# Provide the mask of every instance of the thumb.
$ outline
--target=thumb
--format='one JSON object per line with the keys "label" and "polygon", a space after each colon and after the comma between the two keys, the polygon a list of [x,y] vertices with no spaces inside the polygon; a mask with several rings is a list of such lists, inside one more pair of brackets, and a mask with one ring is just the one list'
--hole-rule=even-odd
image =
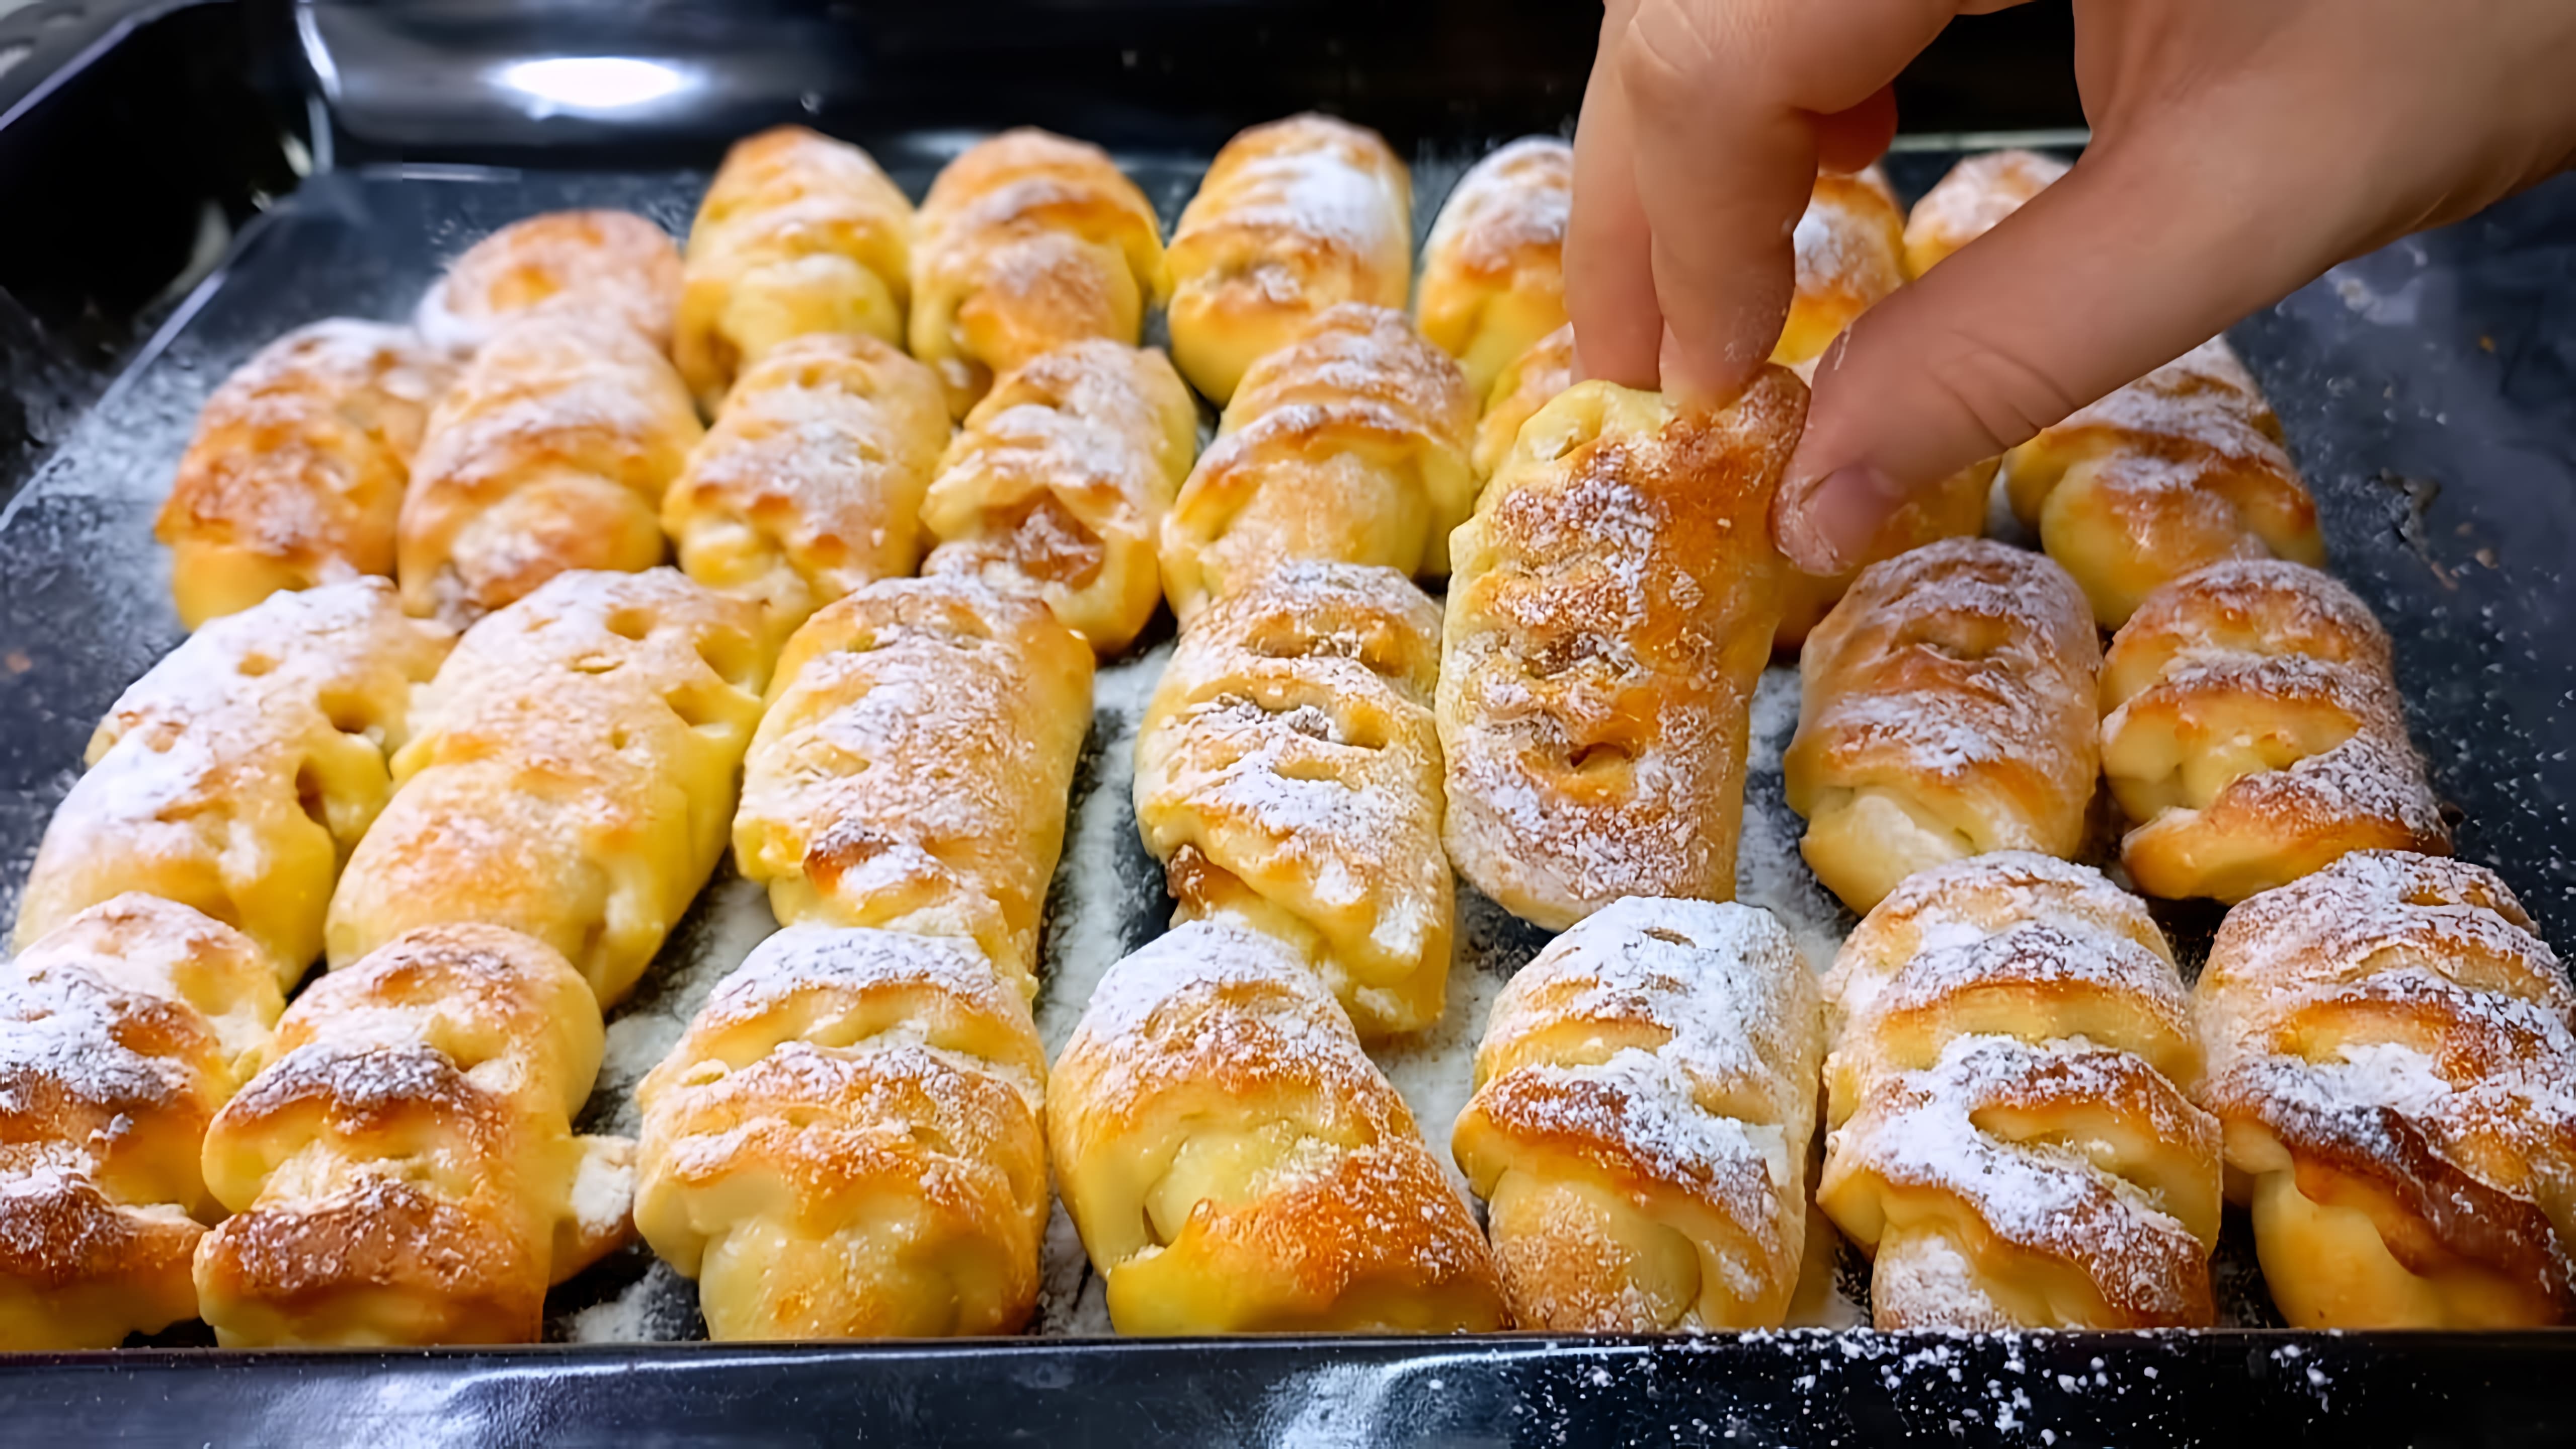
{"label": "thumb", "polygon": [[2264,149],[2189,123],[2138,134],[2132,144],[2097,143],[2070,173],[1976,241],[1862,315],[1827,354],[1817,372],[1808,425],[1774,505],[1773,530],[1780,547],[1802,570],[1823,576],[1848,571],[1896,508],[1961,468],[2001,453],[2088,403],[2182,354],[2342,259],[2346,218],[2316,169],[2281,165]]}

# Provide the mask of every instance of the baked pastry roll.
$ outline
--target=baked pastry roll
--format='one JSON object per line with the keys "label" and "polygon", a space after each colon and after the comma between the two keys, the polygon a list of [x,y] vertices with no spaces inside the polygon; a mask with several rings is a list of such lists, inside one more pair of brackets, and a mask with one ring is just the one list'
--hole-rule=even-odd
{"label": "baked pastry roll", "polygon": [[1135,811],[1147,848],[1164,866],[1181,921],[1225,914],[1270,933],[1304,953],[1367,1038],[1420,1029],[1441,1017],[1450,959],[1454,883],[1440,840],[1441,763],[1432,703],[1438,661],[1439,607],[1393,570],[1342,564],[1285,565],[1244,592],[1212,603],[1183,635],[1146,714],[1136,746]]}
{"label": "baked pastry roll", "polygon": [[568,1125],[589,1095],[604,1046],[600,1015],[589,988],[560,955],[534,939],[496,927],[459,923],[416,930],[310,985],[284,1014],[253,1075],[205,1134],[206,1184],[232,1215],[204,1236],[193,1269],[202,1313],[224,1347],[535,1342],[545,1292],[630,1236],[633,1148],[624,1138],[575,1136]]}
{"label": "baked pastry roll", "polygon": [[1969,856],[2010,849],[2070,858],[2082,847],[2099,769],[2097,695],[2102,653],[2089,608],[2071,578],[2045,557],[1983,539],[1953,539],[1926,546],[1869,568],[1808,641],[1801,663],[1802,720],[1783,760],[1788,802],[1809,823],[1799,848],[1818,878],[1854,910],[1866,912],[1915,871]]}
{"label": "baked pastry roll", "polygon": [[1201,393],[1225,407],[1254,361],[1298,338],[1310,321],[1337,304],[1354,301],[1397,310],[1405,306],[1412,267],[1410,172],[1376,132],[1310,112],[1244,130],[1222,147],[1176,226],[1166,255],[1172,356],[1181,373]]}
{"label": "baked pastry roll", "polygon": [[1070,343],[1006,373],[968,416],[964,430],[950,443],[921,514],[924,526],[940,542],[931,570],[970,572],[999,587],[1034,586],[1066,626],[1085,637],[1103,658],[1122,653],[1149,621],[1163,597],[1158,546],[1161,524],[1197,451],[1197,412],[1188,390],[1163,354],[1102,339]]}
{"label": "baked pastry roll", "polygon": [[20,899],[15,941],[25,947],[85,909],[133,890],[183,903],[244,932],[264,950],[281,988],[292,986],[322,951],[325,913],[339,870],[392,792],[387,755],[407,742],[414,687],[435,673],[451,642],[447,630],[403,615],[390,582],[369,578],[271,596],[251,609],[210,622],[126,690],[90,738],[86,772],[55,811]]}
{"label": "baked pastry roll", "polygon": [[858,334],[896,345],[904,340],[914,208],[864,150],[789,124],[737,141],[714,177],[692,224],[672,350],[674,361],[701,408],[713,415],[739,377],[789,339],[815,334]]}
{"label": "baked pastry roll", "polygon": [[1415,575],[1449,571],[1449,534],[1473,507],[1476,487],[1468,459],[1475,411],[1455,362],[1422,340],[1401,313],[1352,303],[1323,312],[1301,335],[1249,368],[1223,417],[1216,441],[1202,455],[1164,521],[1161,558],[1166,595],[1185,626],[1209,597],[1244,588],[1269,570],[1296,558],[1374,564]]}
{"label": "baked pastry roll", "polygon": [[649,569],[665,557],[659,516],[665,494],[703,434],[684,388],[666,360],[630,328],[580,317],[549,315],[513,322],[476,354],[430,418],[398,524],[397,563],[406,608],[461,627],[526,595],[554,575],[574,569]]}
{"label": "baked pastry roll", "polygon": [[700,1285],[700,1303],[713,1339],[908,1337],[1012,1333],[1034,1308],[1049,1201],[1040,1124],[1044,1055],[1025,1000],[970,943],[877,930],[792,926],[767,939],[715,992],[674,1048],[637,1088],[645,1120],[638,1151],[636,1225],[659,1254]]}
{"label": "baked pastry roll", "polygon": [[1857,316],[1904,284],[1904,217],[1883,174],[1873,165],[1859,173],[1820,172],[1792,236],[1796,267],[1793,299],[1771,361],[1791,368],[1813,364]]}
{"label": "baked pastry roll", "polygon": [[1332,993],[1286,944],[1228,921],[1185,923],[1110,968],[1056,1064],[1045,1123],[1060,1194],[1105,1287],[1114,1327],[1129,1336],[1261,1332],[1492,1331],[1509,1323],[1492,1259],[1467,1206],[1419,1137],[1407,1105],[1364,1052]]}
{"label": "baked pastry roll", "polygon": [[1415,315],[1424,336],[1460,361],[1474,399],[1486,399],[1499,372],[1546,335],[1566,325],[1562,256],[1572,200],[1573,147],[1554,137],[1534,136],[1518,139],[1491,153],[1466,173],[1444,203],[1427,241]]}
{"label": "baked pastry roll", "polygon": [[1159,224],[1150,202],[1098,147],[1035,129],[1020,127],[971,146],[941,170],[924,201],[911,260],[915,302],[909,322],[910,350],[939,375],[953,416],[963,417],[991,386],[993,379],[1067,343],[1095,338],[1136,345],[1146,308],[1159,299],[1163,261]]}
{"label": "baked pastry roll", "polygon": [[1921,278],[1932,266],[1983,235],[2071,169],[2067,162],[2029,150],[2009,149],[1973,155],[1960,161],[1916,202],[1906,218],[1903,237],[1906,272],[1912,277]]}
{"label": "baked pastry roll", "polygon": [[683,279],[683,261],[667,232],[645,217],[618,210],[577,210],[540,214],[496,230],[453,261],[416,307],[415,326],[428,343],[460,357],[477,352],[513,323],[532,313],[587,317],[633,329],[661,353],[670,351]]}
{"label": "baked pastry roll", "polygon": [[1483,400],[1484,409],[1477,428],[1470,460],[1479,482],[1490,478],[1510,451],[1523,425],[1551,400],[1574,384],[1574,343],[1570,324],[1543,336],[1500,371]]}
{"label": "baked pastry roll", "polygon": [[396,527],[412,462],[430,411],[453,377],[451,363],[407,329],[347,319],[328,319],[296,330],[266,347],[226,379],[199,413],[196,430],[156,520],[155,537],[172,550],[172,587],[181,622],[190,629],[255,604],[274,592],[394,572]]}
{"label": "baked pastry roll", "polygon": [[2449,833],[2405,725],[2388,638],[2366,606],[2331,576],[2280,560],[2212,564],[2154,593],[2112,642],[2102,680],[2102,760],[2110,789],[2133,826],[2122,841],[2122,863],[2144,892],[2168,898],[2203,896],[2234,902],[2316,871],[2347,852],[2376,848],[2448,853]]}
{"label": "baked pastry roll", "polygon": [[2503,881],[2481,866],[2405,853],[2364,851],[2234,908],[2221,928],[2194,995],[2211,1069],[2199,1098],[2223,1123],[2231,1197],[2251,1204],[2257,1252],[2275,1302],[2293,1328],[2505,1328],[2564,1323],[2576,1305],[2569,1264],[2576,1233],[2576,1031],[2576,1001],[2561,965]]}
{"label": "baked pastry roll", "polygon": [[2189,1099],[2204,1059],[2170,950],[2141,905],[2088,868],[2033,854],[2006,851],[1935,867],[1909,878],[1863,919],[1823,982],[1833,1046],[1825,1068],[1830,1136],[1818,1202],[1845,1234],[1872,1256],[1874,1321],[1880,1330],[2130,1329],[2208,1325],[2213,1317],[2208,1261],[2222,1217],[2219,1125]]}
{"label": "baked pastry roll", "polygon": [[199,1171],[206,1125],[237,1084],[234,1065],[264,1041],[282,1006],[269,959],[249,938],[181,904],[132,893],[79,912],[0,969],[0,1351],[102,1349],[198,1314],[190,1259],[215,1206]]}
{"label": "baked pastry roll", "polygon": [[662,501],[661,517],[684,571],[703,585],[757,601],[772,638],[782,640],[821,606],[874,579],[910,574],[920,558],[917,518],[949,431],[945,404],[930,370],[885,343],[863,334],[812,334],[783,339],[742,371],[721,412]]}
{"label": "baked pastry roll", "polygon": [[1803,424],[1807,390],[1784,369],[1760,373],[1737,402],[1715,415],[1683,414],[1658,395],[1590,381],[1565,392],[1531,420],[1456,538],[1436,708],[1446,768],[1445,841],[1460,873],[1507,910],[1548,929],[1562,929],[1623,895],[1732,899],[1750,704],[1776,626],[1779,563],[1766,526],[1771,497]]}
{"label": "baked pastry roll", "polygon": [[604,1007],[622,1000],[705,881],[722,851],[739,769],[758,717],[770,660],[754,608],[662,568],[639,574],[567,573],[470,630],[424,695],[412,737],[392,759],[397,792],[357,849],[330,903],[327,944],[333,968],[344,968],[415,927],[467,921],[507,927],[545,943],[571,959]]}
{"label": "baked pastry roll", "polygon": [[2312,500],[2282,444],[2278,420],[2222,338],[2215,339],[2043,431],[2006,455],[2006,489],[2017,516],[2037,529],[2044,548],[2082,584],[2103,628],[2118,628],[2156,587],[2219,560],[2278,557],[2318,567],[2326,561]]}
{"label": "baked pastry roll", "polygon": [[788,643],[745,767],[741,806],[733,826],[734,859],[745,878],[766,883],[779,922],[866,926],[973,940],[1025,997],[1034,995],[1040,915],[1060,851],[1071,780],[1091,718],[1092,653],[1031,594],[1005,594],[954,576],[875,583],[819,611]]}
{"label": "baked pastry roll", "polygon": [[1488,1208],[1489,1230],[1514,1319],[1522,1327],[1564,1331],[1651,1332],[1780,1326],[1798,1283],[1807,1227],[1806,1184],[1825,1038],[1816,980],[1785,930],[1766,913],[1738,905],[1627,897],[1560,935],[1503,988],[1476,1056],[1476,1091],[1454,1129],[1454,1155]]}

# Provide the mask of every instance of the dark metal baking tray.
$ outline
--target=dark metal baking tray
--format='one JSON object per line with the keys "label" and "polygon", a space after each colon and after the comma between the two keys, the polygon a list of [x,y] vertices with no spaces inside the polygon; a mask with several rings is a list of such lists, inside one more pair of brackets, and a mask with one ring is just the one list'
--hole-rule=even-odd
{"label": "dark metal baking tray", "polygon": [[[9,1440],[515,1442],[1047,1438],[1082,1442],[1804,1443],[1959,1438],[2066,1443],[2334,1432],[2369,1442],[2562,1442],[2576,1434],[2576,1398],[2558,1381],[2574,1341],[2560,1334],[2403,1336],[2223,1332],[2149,1337],[2074,1335],[1986,1339],[1795,1333],[1693,1341],[1325,1339],[1155,1345],[1108,1341],[750,1350],[701,1346],[401,1354],[246,1355],[148,1349],[0,1362],[0,1419]],[[629,204],[679,230],[721,133],[673,134],[639,167],[640,141],[546,136],[446,150],[342,129],[331,114],[262,132],[263,99],[221,60],[256,54],[260,14],[197,3],[147,10],[0,134],[0,215],[29,216],[24,197],[115,160],[141,129],[183,114],[229,117],[134,200],[133,225],[158,236],[193,218],[188,244],[34,267],[0,238],[0,289],[38,282],[40,353],[0,333],[12,395],[29,358],[113,387],[95,404],[70,388],[36,468],[1,466],[0,560],[0,904],[6,907],[92,723],[123,685],[179,638],[147,529],[188,415],[223,371],[287,325],[332,312],[398,317],[432,264],[490,226],[553,204]],[[2415,728],[2461,818],[2461,852],[2503,870],[2563,949],[2576,931],[2576,883],[2560,854],[2576,772],[2563,751],[2576,674],[2561,573],[2576,505],[2576,185],[2560,182],[2474,223],[2356,262],[2236,330],[2317,490],[2336,564],[2391,625]],[[1424,216],[1459,163],[1498,137],[1563,121],[1562,56],[1521,95],[1495,84],[1471,107],[1369,109],[1370,75],[1403,71],[1417,100],[1440,85],[1382,54],[1353,63],[1335,100],[1423,157]],[[1154,133],[1154,106],[1131,100],[1094,135],[1137,126],[1121,155],[1170,218],[1216,138],[1286,102],[1239,114],[1203,97],[1206,113]],[[906,87],[826,102],[917,194],[955,134],[897,124]],[[582,170],[452,170],[453,156],[526,158],[561,140]],[[558,1293],[567,1303],[626,1287],[650,1262],[638,1249]],[[327,143],[352,164],[295,190],[286,154]],[[172,289],[193,251],[243,226],[203,284]],[[1920,151],[1891,160],[1901,190],[1927,185],[1949,157]],[[89,327],[87,370],[61,366],[65,331]],[[1077,94],[1039,116],[1082,133]],[[121,357],[117,329],[158,331]],[[1033,118],[1006,106],[973,113],[987,123]]]}

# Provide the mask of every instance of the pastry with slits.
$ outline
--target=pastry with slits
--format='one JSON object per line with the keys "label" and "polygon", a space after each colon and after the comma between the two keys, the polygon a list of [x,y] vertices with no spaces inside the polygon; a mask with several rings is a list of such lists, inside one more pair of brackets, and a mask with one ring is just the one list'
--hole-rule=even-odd
{"label": "pastry with slits", "polygon": [[1561,394],[1530,421],[1454,543],[1456,571],[1448,597],[1436,709],[1446,769],[1445,841],[1460,873],[1509,911],[1556,930],[1625,895],[1732,899],[1752,691],[1771,650],[1781,564],[1768,536],[1767,509],[1803,422],[1807,390],[1786,370],[1769,368],[1728,408],[1713,415],[1684,412],[1657,395],[1590,381]]}
{"label": "pastry with slits", "polygon": [[2132,825],[2122,842],[2122,865],[2150,895],[2237,900],[2312,873],[2349,851],[2384,848],[2447,854],[2450,835],[2406,727],[2388,636],[2362,602],[2333,578],[2300,564],[2265,560],[2212,564],[2153,594],[2111,643],[2102,678],[2102,761],[2111,790]]}
{"label": "pastry with slits", "polygon": [[573,962],[604,1007],[625,997],[722,854],[740,764],[759,715],[771,658],[753,604],[706,590],[670,568],[638,573],[565,573],[470,630],[425,692],[412,737],[392,759],[397,792],[356,850],[330,904],[327,945],[334,968],[344,968],[415,927],[470,921],[506,927],[538,939]]}
{"label": "pastry with slits", "polygon": [[199,1165],[205,1131],[274,1025],[283,1004],[269,958],[251,939],[181,904],[130,893],[78,912],[0,968],[0,1351],[108,1349],[133,1332],[152,1333],[199,1313],[191,1265],[205,1223],[221,1215]]}
{"label": "pastry with slits", "polygon": [[1627,897],[1561,934],[1503,988],[1476,1056],[1476,1091],[1453,1131],[1455,1157],[1488,1207],[1489,1232],[1515,1320],[1523,1327],[1567,1331],[1650,1332],[1779,1326],[1797,1286],[1807,1227],[1806,1177],[1814,1132],[1824,1028],[1815,978],[1783,928],[1766,913],[1739,905]]}
{"label": "pastry with slits", "polygon": [[2275,1303],[2293,1328],[2511,1328],[2566,1323],[2576,1301],[2576,992],[2512,892],[2486,868],[2438,857],[2375,851],[2349,854],[2319,873],[2252,898],[2228,913],[2194,998],[2210,1066],[2200,1099],[2224,1125],[2230,1195],[2251,1205],[2256,1252]]}
{"label": "pastry with slits", "polygon": [[589,319],[633,331],[658,352],[669,352],[683,281],[683,262],[669,235],[656,223],[628,211],[596,209],[544,213],[501,227],[458,256],[422,298],[415,312],[415,327],[430,344],[463,359],[482,349],[511,324],[535,314]]}
{"label": "pastry with slits", "polygon": [[1904,248],[1906,271],[1915,278],[1986,233],[2072,169],[2062,160],[2029,150],[2009,149],[1972,155],[1960,161],[1915,203],[1905,219]]}
{"label": "pastry with slits", "polygon": [[1465,1203],[1420,1138],[1407,1105],[1366,1054],[1331,991],[1288,946],[1241,925],[1211,920],[1182,924],[1109,969],[1055,1066],[1045,1125],[1060,1195],[1105,1286],[1112,1324],[1128,1335],[1270,1332],[1449,1332],[1499,1329],[1509,1322],[1490,1254]]}
{"label": "pastry with slits", "polygon": [[526,1343],[539,1337],[545,1292],[631,1236],[632,1144],[623,1138],[576,1136],[569,1124],[590,1094],[604,1045],[599,1010],[587,984],[557,952],[522,934],[489,926],[447,925],[413,931],[310,985],[284,1014],[248,1081],[208,1129],[203,1157],[208,1187],[231,1214],[201,1242],[193,1268],[202,1312],[224,1347]]}
{"label": "pastry with slits", "polygon": [[1867,911],[1907,876],[1935,864],[1995,850],[2028,850],[2069,858],[2083,846],[2098,774],[2096,694],[2101,652],[2089,609],[2072,580],[2046,557],[1976,538],[1933,543],[1867,569],[1807,643],[1801,662],[1801,723],[1783,759],[1788,804],[1809,822],[1799,849],[1820,880],[1856,911]]}
{"label": "pastry with slits", "polygon": [[1438,657],[1439,607],[1394,570],[1308,562],[1285,566],[1246,591],[1211,604],[1183,636],[1148,709],[1136,744],[1135,809],[1147,848],[1163,863],[1182,921],[1224,915],[1276,935],[1312,961],[1367,1038],[1420,1029],[1441,1017],[1450,962],[1453,879],[1441,846],[1441,763],[1431,704]]}
{"label": "pastry with slits", "polygon": [[442,626],[405,617],[389,581],[370,578],[277,595],[206,625],[126,690],[90,737],[86,771],[53,814],[21,898],[15,940],[23,948],[86,908],[133,890],[181,902],[244,932],[265,952],[280,988],[293,986],[323,949],[327,906],[344,862],[384,808],[394,783],[388,756],[404,747],[415,727],[414,690],[437,670],[453,638]]}
{"label": "pastry with slits", "polygon": [[1501,371],[1545,335],[1566,325],[1562,255],[1571,207],[1574,148],[1556,137],[1532,136],[1513,141],[1491,153],[1463,175],[1442,206],[1427,242],[1415,311],[1424,336],[1460,361],[1472,396],[1482,403]]}
{"label": "pastry with slits", "polygon": [[974,408],[941,460],[922,512],[923,527],[939,542],[926,571],[971,573],[998,587],[1035,586],[1063,624],[1082,635],[1103,659],[1122,653],[1152,618],[1163,597],[1159,549],[1162,522],[1196,455],[1197,411],[1186,387],[1161,352],[1093,339],[1067,344],[1006,373]]}
{"label": "pastry with slits", "polygon": [[638,1149],[636,1226],[666,1261],[696,1281],[710,1336],[718,1340],[949,1336],[1015,1332],[1030,1316],[1039,1287],[1039,1251],[1049,1209],[1040,1120],[1045,1058],[1024,997],[970,942],[860,928],[791,926],[765,940],[717,990],[637,1093],[645,1122]]}
{"label": "pastry with slits", "polygon": [[788,643],[747,761],[732,847],[743,876],[766,885],[779,922],[866,926],[972,940],[1025,996],[1035,995],[1039,919],[1060,850],[1071,781],[1091,717],[1092,652],[1032,594],[995,591],[967,577],[944,576],[873,583],[818,612]]}
{"label": "pastry with slits", "polygon": [[1825,1069],[1830,1136],[1818,1203],[1873,1260],[1871,1300],[1879,1329],[2123,1329],[2206,1326],[2214,1314],[2208,1261],[2221,1223],[2219,1124],[2190,1100],[2204,1061],[2185,992],[2165,941],[2141,904],[2088,868],[2033,854],[2006,851],[1915,874],[1875,908],[1847,940],[1824,984],[1833,1045]]}

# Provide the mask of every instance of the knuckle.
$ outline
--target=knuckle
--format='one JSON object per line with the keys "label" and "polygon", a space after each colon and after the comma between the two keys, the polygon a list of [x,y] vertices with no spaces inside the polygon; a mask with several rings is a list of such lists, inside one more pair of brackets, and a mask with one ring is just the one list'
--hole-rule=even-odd
{"label": "knuckle", "polygon": [[2085,401],[2071,395],[2054,371],[1999,340],[1975,332],[1951,331],[1921,375],[1963,421],[1973,425],[1995,454],[2029,440],[2041,430],[2062,420]]}

